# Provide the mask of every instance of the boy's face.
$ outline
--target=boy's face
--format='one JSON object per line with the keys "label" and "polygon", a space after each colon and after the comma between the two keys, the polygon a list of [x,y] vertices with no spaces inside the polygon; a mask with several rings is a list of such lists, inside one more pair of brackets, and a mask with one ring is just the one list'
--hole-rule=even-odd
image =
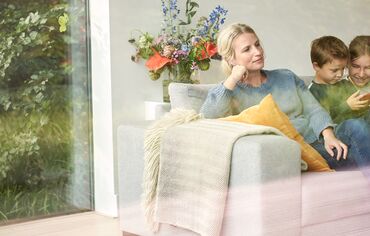
{"label": "boy's face", "polygon": [[315,80],[315,82],[322,84],[334,84],[340,80],[342,79],[344,70],[347,64],[347,59],[333,59],[332,61],[325,64],[320,67],[318,65],[315,61],[313,64],[314,70],[316,71]]}
{"label": "boy's face", "polygon": [[349,74],[352,80],[357,86],[362,87],[363,87],[369,83],[370,79],[370,55],[364,55],[359,57],[352,61],[351,62],[349,66]]}

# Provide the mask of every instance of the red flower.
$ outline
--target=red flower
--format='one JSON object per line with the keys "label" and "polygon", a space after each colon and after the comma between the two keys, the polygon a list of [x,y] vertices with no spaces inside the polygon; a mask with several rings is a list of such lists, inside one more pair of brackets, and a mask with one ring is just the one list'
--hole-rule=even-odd
{"label": "red flower", "polygon": [[217,46],[212,42],[205,42],[204,45],[205,51],[203,48],[201,52],[201,57],[198,59],[201,60],[212,57],[214,55],[217,53]]}
{"label": "red flower", "polygon": [[160,69],[168,63],[171,62],[171,59],[168,58],[160,55],[156,50],[152,49],[154,53],[154,55],[149,58],[145,64],[147,68],[151,71],[156,71],[159,69]]}

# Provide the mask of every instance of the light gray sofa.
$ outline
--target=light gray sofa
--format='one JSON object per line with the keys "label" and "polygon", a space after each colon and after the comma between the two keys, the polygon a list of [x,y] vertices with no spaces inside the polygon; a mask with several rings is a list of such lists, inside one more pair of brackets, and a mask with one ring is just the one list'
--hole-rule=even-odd
{"label": "light gray sofa", "polygon": [[[270,135],[254,135],[240,138],[233,147],[228,195],[226,205],[221,234],[229,236],[248,235],[364,235],[370,235],[370,185],[359,171],[332,172],[328,173],[309,172],[301,174],[300,167],[300,149],[297,143],[282,136]],[[120,228],[124,235],[172,235],[199,235],[191,231],[172,225],[162,224],[159,232],[154,234],[150,231],[145,222],[140,202],[142,190],[141,186],[144,164],[143,157],[144,153],[143,146],[144,133],[151,121],[144,121],[133,124],[122,125],[118,128],[119,198],[119,206]],[[212,85],[170,84],[171,108],[191,108],[198,111]]]}

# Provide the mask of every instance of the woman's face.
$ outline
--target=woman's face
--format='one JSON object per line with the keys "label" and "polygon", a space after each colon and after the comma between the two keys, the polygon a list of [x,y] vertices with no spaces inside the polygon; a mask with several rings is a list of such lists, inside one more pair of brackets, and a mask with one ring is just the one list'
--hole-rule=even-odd
{"label": "woman's face", "polygon": [[368,84],[370,80],[370,55],[363,55],[351,61],[349,67],[349,74],[354,83],[360,87],[362,87]]}
{"label": "woman's face", "polygon": [[240,65],[245,66],[248,71],[252,71],[261,70],[264,66],[264,55],[262,46],[260,44],[259,40],[255,34],[251,33],[243,33],[236,38],[233,43],[232,46],[234,50],[234,58],[229,61],[230,65]]}

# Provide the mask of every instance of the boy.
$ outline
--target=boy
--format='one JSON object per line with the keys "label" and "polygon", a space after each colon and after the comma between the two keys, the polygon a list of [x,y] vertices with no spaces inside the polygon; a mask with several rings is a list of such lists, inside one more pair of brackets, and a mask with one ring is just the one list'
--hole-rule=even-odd
{"label": "boy", "polygon": [[346,79],[342,79],[344,70],[347,64],[349,56],[349,52],[347,46],[339,39],[333,36],[324,36],[314,40],[311,45],[311,60],[315,73],[315,77],[309,87],[309,89],[313,95],[319,102],[330,114],[334,122],[338,124],[348,119],[363,117],[368,113],[368,100],[362,100],[364,95],[360,95],[351,82]]}

